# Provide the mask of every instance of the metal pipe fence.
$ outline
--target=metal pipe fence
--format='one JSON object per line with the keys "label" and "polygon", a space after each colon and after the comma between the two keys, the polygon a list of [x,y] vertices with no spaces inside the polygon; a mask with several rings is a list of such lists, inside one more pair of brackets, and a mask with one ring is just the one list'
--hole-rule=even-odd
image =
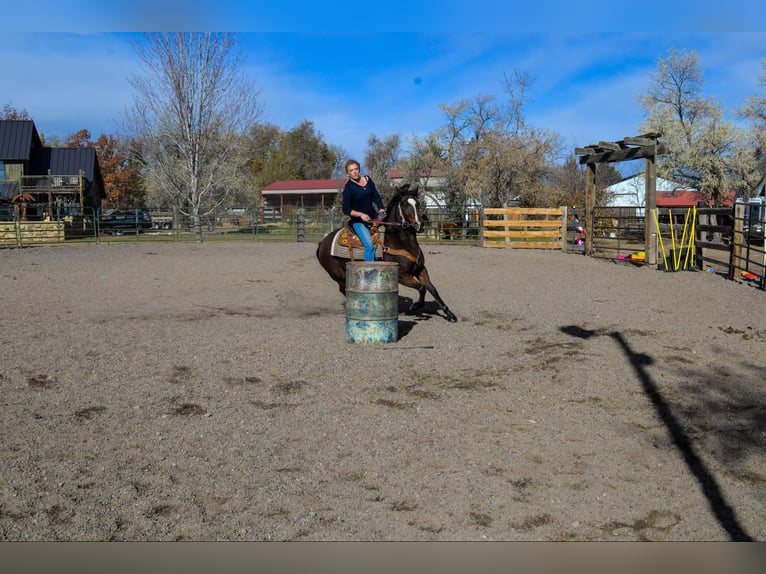
{"label": "metal pipe fence", "polygon": [[[12,209],[0,212],[0,248],[7,248],[66,243],[106,243],[184,241],[197,241],[194,218],[177,211],[157,208],[90,209],[77,207],[54,209],[52,213],[34,218],[23,217]],[[254,210],[234,209],[220,209],[200,216],[199,223],[203,241],[279,241],[318,242],[329,232],[342,226],[346,218],[338,208],[309,207],[284,209],[262,208]],[[479,245],[480,219],[474,210],[458,213],[453,211],[429,210],[419,236],[421,242],[433,244],[445,243]]]}

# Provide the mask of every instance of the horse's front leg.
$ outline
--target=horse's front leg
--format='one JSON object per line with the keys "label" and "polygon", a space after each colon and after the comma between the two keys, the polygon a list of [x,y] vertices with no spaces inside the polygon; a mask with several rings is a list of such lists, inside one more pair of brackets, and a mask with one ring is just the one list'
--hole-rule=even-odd
{"label": "horse's front leg", "polygon": [[410,273],[403,272],[399,276],[399,282],[405,286],[417,290],[419,294],[418,301],[411,305],[410,311],[416,311],[422,308],[424,305],[426,291],[426,287],[414,276]]}
{"label": "horse's front leg", "polygon": [[457,322],[457,318],[453,312],[448,307],[442,299],[436,288],[431,281],[426,268],[424,267],[421,272],[417,275],[416,280],[420,284],[422,289],[420,303],[422,305],[426,288],[440,306],[444,312],[448,321],[451,322]]}

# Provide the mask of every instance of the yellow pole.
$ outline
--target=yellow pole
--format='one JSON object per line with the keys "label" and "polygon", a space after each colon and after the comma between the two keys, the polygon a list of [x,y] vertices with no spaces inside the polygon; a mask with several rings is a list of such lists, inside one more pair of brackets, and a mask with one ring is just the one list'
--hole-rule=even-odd
{"label": "yellow pole", "polygon": [[653,214],[658,237],[659,238],[660,248],[662,252],[665,268],[666,272],[668,269],[667,259],[666,257],[661,233],[657,216],[656,209],[653,209],[652,212]]}
{"label": "yellow pole", "polygon": [[[677,270],[680,266],[681,258],[681,253],[684,247],[684,243],[686,240],[686,236],[689,217],[692,208],[689,208],[685,217],[684,227],[683,228],[682,237],[680,241],[679,250],[681,251],[677,255],[678,261],[675,266]],[[688,256],[688,248],[687,250],[687,258]]]}
{"label": "yellow pole", "polygon": [[692,224],[690,238],[690,245],[689,250],[691,253],[691,266],[694,267],[695,263],[695,252],[696,230],[696,214],[697,208],[693,206]]}
{"label": "yellow pole", "polygon": [[676,249],[674,233],[674,226],[672,213],[672,209],[668,208],[669,216],[670,227],[671,241],[671,250],[672,258],[674,265],[674,271],[677,271],[677,267],[675,259],[676,259],[675,254]]}
{"label": "yellow pole", "polygon": [[[693,248],[693,243],[694,237],[693,233],[694,229],[694,219],[692,219],[691,225],[689,229],[689,236],[687,242],[687,252],[684,261],[684,268],[687,269],[689,268],[690,253]],[[689,208],[687,216],[689,216],[694,208]]]}

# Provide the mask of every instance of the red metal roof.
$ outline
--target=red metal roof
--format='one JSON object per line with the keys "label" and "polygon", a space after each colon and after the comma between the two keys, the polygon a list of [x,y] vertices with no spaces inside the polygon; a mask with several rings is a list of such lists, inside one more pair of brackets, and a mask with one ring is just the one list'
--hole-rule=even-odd
{"label": "red metal roof", "polygon": [[695,207],[700,199],[700,194],[697,190],[674,191],[663,191],[657,190],[656,195],[656,203],[657,207]]}
{"label": "red metal roof", "polygon": [[[656,195],[656,201],[657,207],[690,207],[697,206],[698,202],[702,201],[700,192],[695,190],[671,191],[657,190]],[[729,190],[721,193],[721,206],[731,206],[734,202],[735,193]],[[712,199],[706,199],[704,205],[714,206]]]}
{"label": "red metal roof", "polygon": [[283,180],[277,181],[263,188],[262,192],[299,191],[297,190],[316,191],[337,190],[342,189],[345,183],[346,179],[324,179],[320,180]]}

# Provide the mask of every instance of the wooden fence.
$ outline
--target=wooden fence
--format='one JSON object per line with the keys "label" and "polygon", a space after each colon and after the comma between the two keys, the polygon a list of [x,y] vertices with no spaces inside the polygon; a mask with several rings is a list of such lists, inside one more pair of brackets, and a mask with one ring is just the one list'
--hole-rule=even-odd
{"label": "wooden fence", "polygon": [[486,247],[540,249],[564,249],[566,244],[567,212],[566,208],[484,208],[481,232],[481,246]]}
{"label": "wooden fence", "polygon": [[[739,218],[736,222],[732,221],[732,207],[711,208],[696,208],[695,236],[694,241],[694,255],[695,267],[699,269],[711,269],[731,276],[731,261],[734,236],[735,232],[741,234],[742,228],[742,218]],[[739,234],[735,239],[741,241]]]}

